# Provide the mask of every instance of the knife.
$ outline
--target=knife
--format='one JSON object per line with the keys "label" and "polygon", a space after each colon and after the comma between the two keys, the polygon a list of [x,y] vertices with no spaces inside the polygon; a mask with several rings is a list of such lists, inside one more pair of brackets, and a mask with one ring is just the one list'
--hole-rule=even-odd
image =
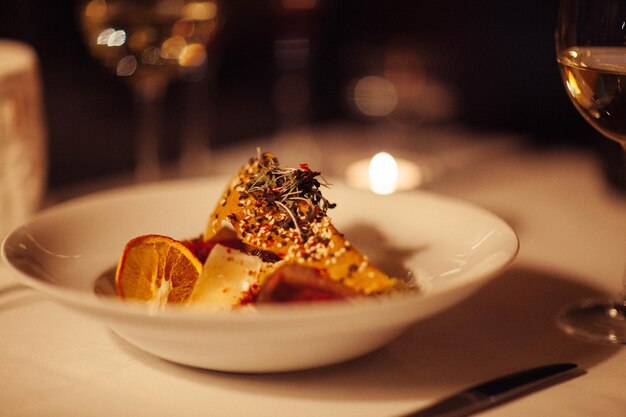
{"label": "knife", "polygon": [[546,365],[524,370],[500,377],[490,381],[473,386],[439,401],[433,405],[409,414],[403,415],[403,417],[458,417],[467,416],[524,395],[536,390],[585,374],[586,372],[577,368],[577,364],[569,363],[558,363]]}

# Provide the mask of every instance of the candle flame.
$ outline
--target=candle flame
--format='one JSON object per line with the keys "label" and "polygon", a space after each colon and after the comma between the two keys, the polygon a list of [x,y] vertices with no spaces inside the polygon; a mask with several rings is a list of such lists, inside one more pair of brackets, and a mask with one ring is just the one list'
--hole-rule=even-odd
{"label": "candle flame", "polygon": [[391,194],[397,190],[399,178],[399,170],[398,165],[394,157],[388,153],[384,152],[378,152],[371,160],[369,164],[369,170],[370,188],[373,193],[384,195]]}

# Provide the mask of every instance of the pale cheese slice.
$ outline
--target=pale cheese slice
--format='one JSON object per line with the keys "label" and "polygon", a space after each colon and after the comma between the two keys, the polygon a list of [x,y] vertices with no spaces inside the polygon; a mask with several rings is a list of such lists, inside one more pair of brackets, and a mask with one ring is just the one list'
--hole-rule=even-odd
{"label": "pale cheese slice", "polygon": [[190,296],[188,303],[200,306],[205,305],[220,309],[229,309],[236,305],[249,288],[258,281],[259,274],[266,269],[263,261],[256,256],[247,254],[241,251],[217,244],[211,251],[205,263],[202,271]]}

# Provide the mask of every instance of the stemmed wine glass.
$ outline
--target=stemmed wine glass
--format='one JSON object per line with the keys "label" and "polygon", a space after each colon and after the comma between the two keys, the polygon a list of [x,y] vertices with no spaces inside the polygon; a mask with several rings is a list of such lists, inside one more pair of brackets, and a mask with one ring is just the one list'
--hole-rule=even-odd
{"label": "stemmed wine glass", "polygon": [[137,118],[136,123],[135,172],[139,180],[157,179],[160,174],[159,151],[159,125],[161,118],[161,101],[171,80],[187,73],[200,70],[207,65],[206,45],[213,37],[217,29],[218,6],[215,0],[90,0],[79,2],[79,18],[84,39],[91,53],[105,67],[128,83],[132,89]]}
{"label": "stemmed wine glass", "polygon": [[[626,2],[619,0],[561,0],[556,32],[556,48],[557,60],[567,93],[574,105],[588,123],[605,136],[620,143],[626,153]],[[626,269],[624,275],[624,293],[621,300],[588,300],[564,312],[559,318],[559,324],[567,333],[591,340],[612,343],[626,344]]]}

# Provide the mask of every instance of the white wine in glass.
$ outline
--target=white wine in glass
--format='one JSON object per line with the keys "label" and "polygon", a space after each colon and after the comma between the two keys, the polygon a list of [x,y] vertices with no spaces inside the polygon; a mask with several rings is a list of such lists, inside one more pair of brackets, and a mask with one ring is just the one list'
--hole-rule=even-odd
{"label": "white wine in glass", "polygon": [[559,53],[558,60],[567,91],[575,106],[590,124],[604,135],[618,142],[626,148],[626,47],[601,47],[587,46],[569,48]]}
{"label": "white wine in glass", "polygon": [[[626,153],[626,2],[618,0],[561,0],[556,30],[556,54],[565,88],[572,102],[587,122],[606,137],[621,144]],[[617,344],[626,344],[626,268],[624,272],[622,298],[614,300],[587,300],[565,311],[559,318],[558,323],[567,333],[589,340]]]}
{"label": "white wine in glass", "polygon": [[159,124],[161,120],[159,101],[164,95],[170,81],[186,73],[199,70],[207,64],[206,44],[214,37],[218,23],[218,6],[215,0],[186,1],[182,0],[92,0],[81,3],[79,10],[79,18],[85,42],[91,53],[105,68],[126,81],[133,90],[137,113],[136,172],[139,179],[153,179],[159,176]]}

